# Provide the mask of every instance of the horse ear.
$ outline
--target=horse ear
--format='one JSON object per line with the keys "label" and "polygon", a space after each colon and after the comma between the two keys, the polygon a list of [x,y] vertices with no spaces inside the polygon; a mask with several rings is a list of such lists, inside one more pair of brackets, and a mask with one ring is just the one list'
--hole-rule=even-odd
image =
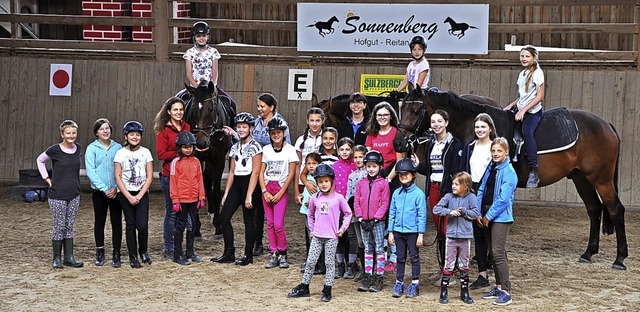
{"label": "horse ear", "polygon": [[186,83],[184,83],[186,89],[190,94],[194,94],[196,90],[195,88],[190,85]]}
{"label": "horse ear", "polygon": [[208,88],[209,93],[212,94],[213,94],[213,91],[215,91],[215,86],[213,82],[214,81],[209,81]]}
{"label": "horse ear", "polygon": [[408,89],[409,93],[413,92],[415,88],[414,85],[410,84],[408,84]]}
{"label": "horse ear", "polygon": [[312,93],[312,97],[311,101],[312,107],[316,107],[318,104],[318,99],[316,94],[314,93]]}

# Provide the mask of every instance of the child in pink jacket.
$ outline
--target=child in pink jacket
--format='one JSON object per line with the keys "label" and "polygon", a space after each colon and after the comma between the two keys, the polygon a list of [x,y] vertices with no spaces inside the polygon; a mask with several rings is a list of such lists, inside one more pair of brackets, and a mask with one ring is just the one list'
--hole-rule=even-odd
{"label": "child in pink jacket", "polygon": [[[365,249],[364,253],[365,273],[358,290],[365,291],[379,292],[382,288],[385,258],[384,247],[384,242],[385,216],[389,208],[390,191],[389,184],[384,178],[380,176],[380,170],[384,161],[380,152],[373,150],[366,153],[364,157],[364,161],[367,174],[367,178],[363,178],[357,185],[354,202],[354,207],[355,215],[361,225],[362,238]],[[376,273],[373,277],[374,260],[374,250],[376,257]]]}
{"label": "child in pink jacket", "polygon": [[[350,223],[352,213],[346,201],[342,195],[335,192],[334,187],[334,183],[335,173],[332,167],[326,164],[322,164],[315,168],[314,176],[319,190],[316,194],[312,195],[309,201],[308,222],[310,235],[312,239],[303,277],[302,282],[294,288],[288,293],[288,297],[307,297],[310,295],[309,286],[317,262],[324,247],[326,268],[325,281],[321,299],[324,303],[331,300],[332,296],[331,292],[333,284],[335,271],[335,256],[339,237],[343,235],[347,229]],[[340,215],[342,211],[343,216],[342,221],[340,226]]]}

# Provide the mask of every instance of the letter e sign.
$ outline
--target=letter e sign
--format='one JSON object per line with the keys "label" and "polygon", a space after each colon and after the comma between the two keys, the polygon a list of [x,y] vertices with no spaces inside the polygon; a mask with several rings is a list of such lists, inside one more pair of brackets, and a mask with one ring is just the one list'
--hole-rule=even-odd
{"label": "letter e sign", "polygon": [[288,100],[312,100],[313,73],[313,69],[289,69],[288,92]]}

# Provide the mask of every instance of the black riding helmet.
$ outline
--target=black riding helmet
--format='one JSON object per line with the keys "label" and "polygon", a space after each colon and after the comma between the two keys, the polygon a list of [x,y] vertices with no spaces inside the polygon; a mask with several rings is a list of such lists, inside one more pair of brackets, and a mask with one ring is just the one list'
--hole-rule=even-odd
{"label": "black riding helmet", "polygon": [[374,162],[381,166],[385,162],[381,153],[375,150],[371,150],[364,155],[363,161],[366,165],[367,162]]}
{"label": "black riding helmet", "polygon": [[249,125],[250,126],[254,126],[254,123],[255,119],[250,113],[246,112],[242,112],[237,115],[236,116],[234,119],[234,125],[236,125],[239,123],[245,123]]}
{"label": "black riding helmet", "polygon": [[321,164],[317,166],[313,175],[316,179],[320,177],[329,177],[333,180],[335,177],[335,172],[333,168],[327,164]]}
{"label": "black riding helmet", "polygon": [[281,118],[279,117],[274,117],[267,123],[267,127],[268,131],[277,130],[279,130],[286,131],[288,127],[287,123]]}
{"label": "black riding helmet", "polygon": [[423,36],[417,35],[411,39],[409,46],[410,48],[410,50],[412,50],[414,45],[417,44],[421,44],[424,51],[425,50],[426,52],[427,45],[425,40]]}
{"label": "black riding helmet", "polygon": [[192,35],[195,36],[199,34],[211,35],[210,34],[210,28],[208,24],[206,22],[202,21],[198,21],[192,25]]}
{"label": "black riding helmet", "polygon": [[176,144],[177,146],[190,145],[195,145],[196,143],[196,139],[194,135],[190,132],[186,131],[181,131],[176,138]]}
{"label": "black riding helmet", "polygon": [[398,174],[407,172],[416,173],[417,171],[417,166],[415,162],[409,158],[401,158],[396,164],[395,170]]}
{"label": "black riding helmet", "polygon": [[124,124],[122,132],[124,136],[131,132],[137,132],[144,133],[144,128],[142,124],[140,122],[136,121],[129,121]]}

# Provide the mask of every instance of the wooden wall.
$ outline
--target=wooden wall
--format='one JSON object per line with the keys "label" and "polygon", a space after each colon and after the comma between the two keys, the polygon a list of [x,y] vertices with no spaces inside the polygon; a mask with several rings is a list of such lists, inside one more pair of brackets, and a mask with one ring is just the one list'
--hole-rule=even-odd
{"label": "wooden wall", "polygon": [[[565,23],[634,23],[634,5],[551,5],[547,2],[536,5],[520,5],[523,1],[511,1],[507,0],[498,5],[490,5],[489,23],[523,23],[532,24]],[[583,49],[597,49],[619,51],[632,51],[636,49],[633,34],[602,33],[555,33],[531,31],[527,33],[489,33],[489,50],[502,50],[505,44],[511,43],[511,36],[515,35],[517,45],[531,44],[541,46]],[[296,21],[297,15],[296,3],[271,1],[259,3],[252,1],[223,0],[215,3],[192,3],[192,18]],[[212,42],[226,42],[231,38],[240,43],[275,46],[296,46],[296,30],[217,29],[212,24]],[[396,3],[413,3],[418,1],[390,1]],[[368,3],[389,3],[389,1],[373,1]]]}
{"label": "wooden wall", "polygon": [[[0,108],[5,121],[0,126],[0,180],[18,181],[18,169],[36,168],[35,158],[48,146],[60,141],[58,126],[63,119],[73,119],[79,123],[79,142],[84,146],[94,139],[91,129],[93,122],[100,117],[108,117],[116,127],[115,135],[126,121],[134,119],[141,120],[148,131],[142,143],[154,152],[153,118],[165,100],[180,89],[184,80],[184,64],[180,62],[69,60],[0,56]],[[640,173],[640,138],[640,111],[638,105],[640,98],[640,73],[632,69],[615,71],[602,69],[546,69],[546,90],[545,108],[561,106],[585,109],[603,117],[616,127],[623,140],[620,171],[620,191],[623,204],[640,207],[640,192],[634,191],[638,189]],[[304,115],[311,102],[287,101],[287,77],[290,66],[277,64],[243,64],[222,62],[221,67],[221,86],[237,100],[241,109],[255,114],[255,99],[261,92],[272,92],[279,101],[278,109],[290,124],[292,136],[297,137],[304,128]],[[492,97],[505,104],[516,98],[516,69],[467,68],[441,67],[434,70],[430,85],[460,93],[474,93]],[[384,73],[401,74],[405,68],[370,66],[328,66],[314,67],[314,92],[320,99],[357,90],[361,73]],[[518,190],[518,199],[546,202],[575,204],[581,203],[571,182],[565,180],[548,187],[534,190]],[[52,97],[48,96],[49,68],[50,63],[73,63],[73,97]]]}

